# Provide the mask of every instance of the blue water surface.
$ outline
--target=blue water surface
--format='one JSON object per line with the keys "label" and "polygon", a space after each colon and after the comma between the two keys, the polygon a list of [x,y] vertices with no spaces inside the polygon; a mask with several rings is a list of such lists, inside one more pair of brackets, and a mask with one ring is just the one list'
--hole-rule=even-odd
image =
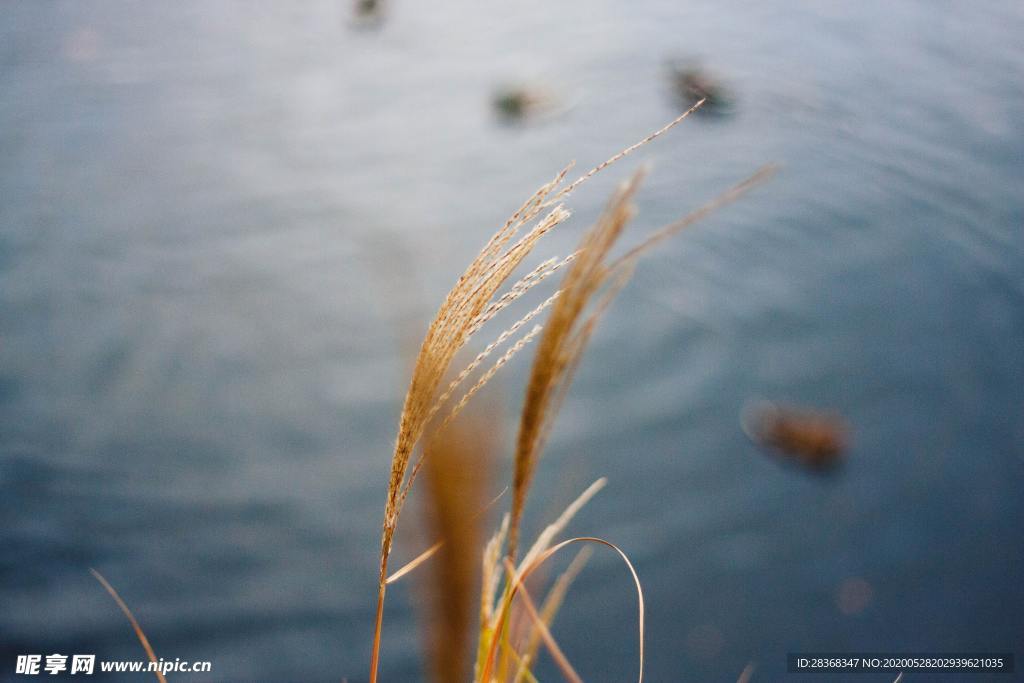
{"label": "blue water surface", "polygon": [[[142,650],[116,607],[87,571],[95,566],[123,593],[163,658],[212,661],[212,674],[175,681],[362,681],[367,677],[384,489],[412,348],[458,273],[519,203],[571,159],[587,169],[678,114],[667,71],[672,61],[700,60],[734,95],[728,116],[693,118],[574,194],[575,219],[542,243],[535,261],[570,250],[615,184],[644,162],[651,165],[628,241],[694,208],[767,162],[782,164],[777,178],[648,256],[601,325],[565,404],[531,495],[530,534],[599,475],[610,484],[580,515],[570,532],[608,537],[631,554],[647,594],[647,681],[734,681],[751,661],[757,682],[782,679],[788,651],[1022,651],[1024,623],[1024,7],[1020,2],[785,3],[639,1],[389,3],[381,26],[356,27],[347,2],[7,2],[0,4],[0,680],[13,680],[16,654],[96,653],[99,659],[142,659]],[[636,604],[627,572],[612,554],[598,553],[578,581],[554,628],[562,647],[587,681],[628,681],[636,678]],[[826,479],[781,466],[747,442],[738,420],[745,403],[761,398],[837,411],[851,423],[854,438],[844,469]],[[388,594],[382,672],[384,681],[422,681],[417,595],[401,583]],[[489,107],[493,92],[508,82],[545,87],[560,105],[537,121],[505,126]],[[507,463],[528,360],[519,358],[492,388],[509,421],[501,460]],[[407,559],[422,545],[414,500],[396,554]],[[546,661],[540,679],[559,680]]]}

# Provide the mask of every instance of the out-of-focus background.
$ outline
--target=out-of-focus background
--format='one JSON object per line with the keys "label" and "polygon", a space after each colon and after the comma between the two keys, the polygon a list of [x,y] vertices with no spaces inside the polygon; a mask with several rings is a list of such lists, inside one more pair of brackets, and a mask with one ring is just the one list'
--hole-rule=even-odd
{"label": "out-of-focus background", "polygon": [[[672,64],[697,64],[730,95],[724,111],[691,119],[575,194],[576,218],[543,243],[536,259],[567,253],[617,182],[644,161],[653,166],[627,239],[634,239],[707,200],[767,161],[784,165],[778,178],[649,256],[602,324],[564,407],[531,498],[533,530],[598,475],[611,481],[572,527],[619,542],[636,563],[648,597],[649,680],[734,680],[749,660],[759,665],[754,680],[778,680],[788,651],[1013,651],[1024,632],[1024,238],[1024,7],[1018,2],[791,3],[634,1],[388,3],[381,18],[356,20],[353,4],[336,0],[301,3],[193,2],[3,2],[0,11],[0,681],[13,678],[15,653],[96,653],[100,659],[140,659],[141,651],[123,618],[86,569],[99,568],[126,597],[162,657],[213,661],[212,681],[364,681],[369,658],[380,525],[391,446],[414,343],[458,273],[509,213],[572,158],[585,170],[683,111]],[[554,632],[587,681],[630,680],[635,674],[635,596],[619,560],[598,553],[574,588]],[[742,406],[759,397],[843,414],[854,435],[844,468],[825,478],[782,466],[748,441],[739,425]],[[415,590],[389,591],[382,667],[383,680],[421,680]],[[511,418],[520,402],[527,361],[517,359],[494,392]],[[520,103],[494,100],[510,83],[542,93],[542,111],[516,119]],[[421,548],[411,507],[398,557]]]}

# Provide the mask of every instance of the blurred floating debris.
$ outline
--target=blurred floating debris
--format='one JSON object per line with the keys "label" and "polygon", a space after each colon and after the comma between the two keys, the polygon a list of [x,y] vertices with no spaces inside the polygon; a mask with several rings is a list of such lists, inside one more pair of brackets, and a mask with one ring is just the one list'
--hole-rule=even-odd
{"label": "blurred floating debris", "polygon": [[705,103],[696,113],[706,116],[715,115],[721,116],[731,113],[733,106],[733,99],[730,93],[722,84],[720,80],[705,69],[696,61],[687,63],[670,65],[670,77],[675,96],[683,109],[688,109],[704,98]]}
{"label": "blurred floating debris", "polygon": [[785,459],[812,471],[819,472],[831,471],[840,465],[849,440],[849,426],[840,416],[803,408],[785,407],[765,401],[746,407],[741,417],[741,424],[748,437],[759,446],[773,449]]}
{"label": "blurred floating debris", "polygon": [[558,99],[549,91],[540,87],[512,86],[499,89],[492,98],[492,105],[496,114],[506,123],[518,123],[537,118],[541,116],[553,114],[557,110]]}
{"label": "blurred floating debris", "polygon": [[354,0],[352,16],[356,25],[360,27],[376,27],[383,23],[385,11],[385,4],[384,0]]}
{"label": "blurred floating debris", "polygon": [[839,585],[836,596],[836,606],[844,616],[855,616],[861,614],[872,602],[874,595],[874,590],[870,583],[861,577],[852,577],[845,580]]}

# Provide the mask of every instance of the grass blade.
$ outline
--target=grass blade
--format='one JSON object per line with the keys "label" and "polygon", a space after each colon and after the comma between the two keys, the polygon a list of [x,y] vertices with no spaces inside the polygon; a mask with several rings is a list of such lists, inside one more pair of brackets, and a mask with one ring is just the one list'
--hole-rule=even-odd
{"label": "grass blade", "polygon": [[[97,570],[90,568],[90,572],[114,600],[123,613],[129,621],[139,641],[143,647],[151,663],[158,664],[158,659],[146,636],[138,622],[128,606],[109,582]],[[154,672],[158,680],[162,683],[167,683],[164,675],[159,669],[155,669]]]}

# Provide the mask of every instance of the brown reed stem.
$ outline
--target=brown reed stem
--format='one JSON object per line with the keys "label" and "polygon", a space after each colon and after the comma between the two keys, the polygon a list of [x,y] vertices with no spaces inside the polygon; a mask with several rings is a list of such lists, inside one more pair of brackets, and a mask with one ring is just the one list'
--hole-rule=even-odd
{"label": "brown reed stem", "polygon": [[[386,589],[386,582],[382,579],[379,585],[378,599],[377,603],[375,623],[370,670],[370,683],[376,683],[378,675],[380,649],[381,641],[384,600]],[[382,575],[386,576],[386,559],[382,569]]]}

